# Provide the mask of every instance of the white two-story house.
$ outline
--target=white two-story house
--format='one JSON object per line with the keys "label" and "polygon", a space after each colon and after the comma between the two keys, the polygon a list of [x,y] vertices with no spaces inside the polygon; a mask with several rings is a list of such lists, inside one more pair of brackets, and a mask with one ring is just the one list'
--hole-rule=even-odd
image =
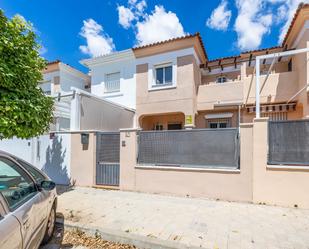
{"label": "white two-story house", "polygon": [[128,49],[122,51],[89,59],[82,60],[81,64],[89,68],[91,77],[91,93],[104,98],[118,104],[122,105],[126,107],[136,109],[136,82],[135,77],[136,68],[135,57],[132,49]]}

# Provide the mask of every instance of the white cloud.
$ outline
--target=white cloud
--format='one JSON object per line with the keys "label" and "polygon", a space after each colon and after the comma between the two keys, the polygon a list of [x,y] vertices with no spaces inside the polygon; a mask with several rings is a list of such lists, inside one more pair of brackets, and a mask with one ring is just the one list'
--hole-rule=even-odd
{"label": "white cloud", "polygon": [[127,29],[131,26],[131,22],[135,19],[135,17],[133,13],[130,9],[123,6],[118,6],[117,9],[118,10],[119,24],[123,26],[126,30]]}
{"label": "white cloud", "polygon": [[250,50],[258,48],[261,44],[263,36],[270,32],[270,27],[272,23],[273,17],[271,13],[265,13],[264,9],[263,0],[236,0],[236,6],[238,10],[238,15],[235,22],[234,28],[237,33],[238,38],[237,43],[237,47],[241,50]]}
{"label": "white cloud", "polygon": [[279,43],[281,44],[283,41],[287,32],[291,22],[297,9],[298,5],[302,2],[309,3],[309,0],[285,0],[283,5],[279,7],[279,8],[283,9],[279,12],[278,13],[278,18],[281,18],[281,21],[284,21],[284,24],[280,30]]}
{"label": "white cloud", "polygon": [[166,12],[163,6],[155,6],[155,10],[150,14],[146,14],[143,21],[137,22],[136,27],[136,37],[138,45],[143,45],[155,42],[169,39],[185,35],[183,27],[178,18],[176,14],[170,11]]}
{"label": "white cloud", "polygon": [[93,57],[105,54],[111,53],[115,48],[115,46],[113,42],[113,39],[108,36],[104,31],[102,26],[92,19],[88,19],[83,21],[83,26],[81,30],[80,35],[86,39],[86,41],[87,45],[83,45],[79,47],[82,52],[89,55]]}
{"label": "white cloud", "polygon": [[183,27],[178,18],[176,14],[170,11],[166,11],[163,6],[155,6],[155,9],[149,14],[144,12],[147,6],[146,0],[128,0],[128,6],[119,6],[117,7],[119,18],[119,22],[125,29],[132,28],[134,29],[136,37],[137,45],[143,45],[151,43],[185,35]]}
{"label": "white cloud", "polygon": [[231,18],[232,12],[227,8],[227,4],[228,4],[226,0],[223,0],[216,9],[214,9],[210,17],[206,22],[206,25],[209,27],[213,29],[219,30],[223,30],[223,31],[227,30]]}
{"label": "white cloud", "polygon": [[138,21],[139,18],[144,15],[144,9],[146,8],[147,4],[145,0],[139,0],[141,1],[135,0],[129,0],[128,3],[128,7],[126,7],[122,5],[117,7],[118,13],[118,21],[121,26],[126,29],[127,29],[133,26],[133,20]]}
{"label": "white cloud", "polygon": [[147,4],[145,0],[141,0],[143,1],[138,2],[135,6],[138,17],[139,16],[143,15],[144,8],[145,9],[147,6]]}

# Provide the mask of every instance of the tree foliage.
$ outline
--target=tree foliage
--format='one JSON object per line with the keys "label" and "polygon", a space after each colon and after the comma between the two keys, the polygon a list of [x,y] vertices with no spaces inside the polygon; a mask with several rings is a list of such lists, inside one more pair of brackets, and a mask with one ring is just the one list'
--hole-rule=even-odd
{"label": "tree foliage", "polygon": [[52,120],[53,106],[53,102],[52,98],[45,96],[43,92],[38,86],[40,80],[42,80],[42,71],[46,65],[45,60],[41,58],[39,52],[40,46],[37,42],[37,38],[31,24],[26,22],[21,16],[16,16],[9,20],[0,8],[0,139],[5,138],[10,138],[14,136],[21,138],[28,138],[42,134],[47,131]]}

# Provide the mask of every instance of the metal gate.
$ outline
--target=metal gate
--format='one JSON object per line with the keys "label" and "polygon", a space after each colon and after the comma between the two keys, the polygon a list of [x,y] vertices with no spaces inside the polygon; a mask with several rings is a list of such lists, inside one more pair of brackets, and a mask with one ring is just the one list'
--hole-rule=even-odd
{"label": "metal gate", "polygon": [[97,161],[96,168],[96,184],[98,185],[119,186],[120,161],[120,132],[101,132],[97,133],[96,154]]}

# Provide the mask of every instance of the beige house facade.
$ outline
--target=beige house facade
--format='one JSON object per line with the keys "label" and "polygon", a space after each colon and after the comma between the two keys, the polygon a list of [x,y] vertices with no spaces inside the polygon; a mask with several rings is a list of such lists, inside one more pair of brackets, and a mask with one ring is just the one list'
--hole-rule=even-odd
{"label": "beige house facade", "polygon": [[[190,128],[217,128],[238,127],[240,123],[252,122],[255,115],[255,60],[257,56],[276,53],[309,47],[309,5],[301,5],[297,11],[284,41],[281,46],[241,53],[240,55],[212,60],[208,59],[200,34],[190,35],[140,47],[132,48],[136,58],[136,126],[145,130],[166,130]],[[260,91],[261,117],[267,117],[271,120],[282,120],[301,119],[309,117],[308,88],[305,87],[308,81],[308,52],[296,55],[280,57],[274,59],[266,59],[261,62],[260,70],[262,86]]]}

